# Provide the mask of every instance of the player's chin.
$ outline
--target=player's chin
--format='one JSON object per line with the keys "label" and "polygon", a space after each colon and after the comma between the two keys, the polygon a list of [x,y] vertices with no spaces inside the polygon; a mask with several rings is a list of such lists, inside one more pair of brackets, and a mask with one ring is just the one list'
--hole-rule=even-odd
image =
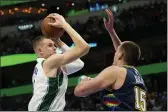
{"label": "player's chin", "polygon": [[50,54],[52,55],[56,54],[55,50],[53,53]]}
{"label": "player's chin", "polygon": [[52,52],[50,55],[47,56],[49,57],[53,55],[57,53],[56,52]]}

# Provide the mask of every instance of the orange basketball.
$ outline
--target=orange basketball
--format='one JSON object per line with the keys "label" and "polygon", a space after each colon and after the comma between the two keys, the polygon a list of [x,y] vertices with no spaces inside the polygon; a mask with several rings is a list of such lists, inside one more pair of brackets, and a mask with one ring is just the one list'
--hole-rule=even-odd
{"label": "orange basketball", "polygon": [[46,19],[45,17],[41,24],[41,30],[44,36],[46,36],[48,38],[59,38],[63,35],[64,31],[64,29],[55,27],[49,25],[48,23],[53,23],[56,21],[54,19],[50,17],[46,17]]}

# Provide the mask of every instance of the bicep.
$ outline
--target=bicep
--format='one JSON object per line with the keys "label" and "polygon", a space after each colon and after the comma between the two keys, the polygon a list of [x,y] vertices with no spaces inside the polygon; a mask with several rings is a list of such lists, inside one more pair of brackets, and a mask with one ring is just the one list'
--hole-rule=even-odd
{"label": "bicep", "polygon": [[46,69],[47,68],[51,69],[60,67],[63,63],[64,65],[64,55],[62,54],[56,54],[52,55],[45,60],[43,65]]}
{"label": "bicep", "polygon": [[72,62],[78,58],[80,57],[74,52],[76,50],[71,50],[70,48],[70,50],[66,52],[63,54],[56,54],[52,55],[48,58],[46,59],[44,63],[45,63],[45,65],[51,68],[57,68],[63,65],[64,65],[68,64]]}
{"label": "bicep", "polygon": [[116,80],[116,75],[114,70],[112,69],[114,68],[109,67],[105,68],[102,72],[99,73],[97,77],[94,78],[95,82],[94,80],[95,84],[92,84],[96,87],[94,88],[98,88],[100,90],[104,89],[108,87],[113,84]]}

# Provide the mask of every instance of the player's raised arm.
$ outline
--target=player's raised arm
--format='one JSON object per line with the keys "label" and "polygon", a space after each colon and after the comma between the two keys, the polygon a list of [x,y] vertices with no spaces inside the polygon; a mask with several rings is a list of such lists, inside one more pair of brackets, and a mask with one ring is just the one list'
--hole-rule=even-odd
{"label": "player's raised arm", "polygon": [[57,14],[55,15],[50,15],[50,17],[52,17],[57,22],[53,23],[48,23],[52,26],[55,27],[59,27],[64,29],[69,35],[75,44],[75,47],[72,48],[63,54],[55,54],[51,56],[44,62],[44,67],[46,64],[46,67],[50,69],[57,68],[63,65],[65,65],[72,62],[77,59],[86,54],[87,54],[90,48],[88,44],[89,43],[86,43],[84,39],[70,26],[61,15]]}
{"label": "player's raised arm", "polygon": [[[63,70],[65,74],[69,75],[73,73],[78,71],[84,67],[84,63],[79,57],[78,59],[70,63],[65,65],[66,66],[62,66]],[[62,52],[63,53],[68,52],[66,51],[70,50],[70,47],[67,45],[65,45],[67,44],[60,40],[62,39],[59,38],[57,39],[54,40],[54,41],[56,45]]]}
{"label": "player's raised arm", "polygon": [[103,17],[104,23],[104,25],[106,29],[109,33],[111,37],[115,50],[117,50],[118,46],[121,45],[121,41],[117,35],[114,28],[114,18],[112,12],[108,9],[105,10],[105,11],[108,17],[108,21],[104,18]]}

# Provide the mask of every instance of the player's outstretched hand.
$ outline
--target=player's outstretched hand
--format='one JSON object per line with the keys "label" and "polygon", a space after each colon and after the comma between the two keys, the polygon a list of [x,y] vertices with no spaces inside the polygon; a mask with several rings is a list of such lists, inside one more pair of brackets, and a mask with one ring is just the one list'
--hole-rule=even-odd
{"label": "player's outstretched hand", "polygon": [[47,23],[50,25],[54,27],[63,28],[64,25],[67,24],[67,23],[62,15],[60,15],[56,13],[51,13],[53,14],[50,14],[46,17],[52,18],[56,21],[53,23]]}
{"label": "player's outstretched hand", "polygon": [[93,79],[90,77],[88,77],[84,75],[82,76],[80,76],[78,80],[78,83],[83,83],[83,82]]}
{"label": "player's outstretched hand", "polygon": [[105,28],[107,29],[107,31],[113,30],[114,28],[114,18],[112,12],[111,13],[110,9],[106,9],[105,11],[108,17],[108,19],[107,21],[104,17],[103,19]]}

